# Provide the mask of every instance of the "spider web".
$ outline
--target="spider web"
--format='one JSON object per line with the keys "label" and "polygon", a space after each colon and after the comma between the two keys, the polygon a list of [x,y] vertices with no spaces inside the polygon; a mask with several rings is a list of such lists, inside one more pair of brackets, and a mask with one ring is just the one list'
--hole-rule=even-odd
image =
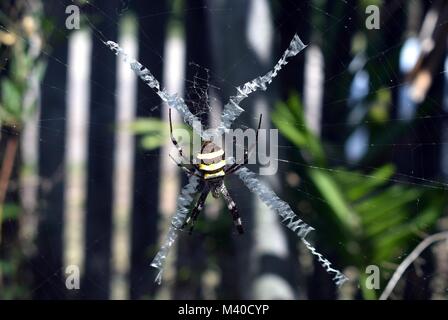
{"label": "spider web", "polygon": [[[280,199],[270,188],[263,184],[247,168],[242,168],[236,172],[240,178],[252,192],[256,193],[264,203],[281,217],[286,226],[296,233],[313,255],[317,256],[319,261],[328,273],[334,273],[334,281],[339,286],[349,279],[338,270],[330,267],[331,263],[321,254],[305,239],[308,232],[313,229],[297,217],[288,204]],[[239,104],[251,94],[259,90],[267,90],[267,85],[271,83],[283,66],[287,64],[287,59],[295,56],[306,47],[296,33],[289,46],[273,69],[266,74],[244,84],[237,88],[237,95],[230,97],[230,102],[225,105],[221,117],[221,122],[214,134],[220,136],[229,129],[233,122],[244,110]],[[184,114],[184,120],[187,124],[191,124],[190,120],[194,116],[185,110],[185,103],[173,95],[160,88],[160,84],[152,75],[149,70],[127,55],[116,43],[109,41],[105,44],[119,56],[123,58],[124,62],[129,63],[133,71],[166,102],[173,108]],[[168,249],[172,246],[177,236],[175,227],[171,227],[161,249],[151,265],[161,270],[155,279],[160,285],[163,269],[163,262],[166,257]],[[193,189],[190,182],[181,193],[176,214],[174,215],[172,225],[176,226],[176,221],[185,220],[185,214],[192,199],[190,195]],[[211,110],[208,101],[208,88],[198,91],[195,77],[193,94],[198,98],[204,112]],[[201,134],[205,139],[209,137]]]}
{"label": "spider web", "polygon": [[[183,115],[186,122],[190,123],[194,120],[200,118],[211,110],[208,94],[209,90],[209,79],[198,76],[193,79],[190,84],[183,102],[178,97],[169,95],[165,92],[160,91],[161,99],[173,103],[178,111]],[[420,169],[428,164],[422,159],[414,159],[415,150],[424,147],[438,147],[446,142],[439,140],[432,132],[429,127],[438,119],[446,117],[443,113],[428,115],[418,116],[417,120],[424,122],[429,137],[428,141],[411,142],[403,144],[393,142],[387,145],[393,151],[408,148],[410,152],[411,169]],[[433,188],[445,192],[448,186],[445,182],[419,175],[412,170],[408,172],[400,172],[394,177],[386,181],[409,185],[417,185],[427,188]],[[396,48],[402,45],[404,41],[400,40],[389,47],[366,59],[366,63],[386,58]],[[279,161],[287,165],[309,168],[315,170],[329,170],[336,173],[339,169],[330,169],[298,162],[279,156]],[[341,59],[340,63],[344,66],[340,72],[333,75],[329,75],[326,81],[334,84],[345,75],[350,72],[348,67]],[[307,191],[306,186],[296,190],[311,202],[325,201],[314,197]],[[323,121],[322,127],[331,127],[337,129],[347,125],[349,120],[337,123]],[[332,22],[326,31],[330,31],[344,20],[340,17],[333,17],[328,17]],[[101,30],[93,30],[94,41],[105,41],[114,39],[104,39],[101,34]],[[50,59],[66,66],[65,62],[61,61],[58,56],[45,52],[44,54]],[[386,119],[386,123],[392,124],[405,122],[404,118]],[[45,129],[45,121],[63,121],[67,119],[41,119],[39,127]],[[441,108],[442,103],[432,98],[432,109]],[[104,17],[104,12],[93,4],[90,4],[95,12]],[[149,76],[138,65],[134,65],[141,76]],[[358,173],[352,173],[356,175],[360,175],[367,179],[373,180],[375,178],[368,174]],[[180,192],[184,195],[192,190],[191,183]],[[178,207],[178,213],[183,206],[188,204],[179,198]],[[382,145],[371,143],[366,148],[371,149],[382,147]],[[400,76],[389,70],[391,79],[397,80]],[[334,158],[335,163],[346,164],[346,159]],[[310,0],[309,5],[312,10],[320,10]],[[282,151],[287,151],[293,147],[290,146],[280,146]],[[360,166],[364,170],[369,171],[376,168]],[[56,2],[63,9],[66,5],[61,1]],[[332,145],[336,150],[344,147],[339,145]],[[392,68],[385,63],[383,67],[388,70]],[[227,12],[211,12],[217,15]],[[55,87],[55,90],[66,90],[63,88]],[[323,11],[324,15],[328,16],[329,12]],[[115,18],[106,16],[110,21]],[[156,82],[151,84],[157,89]],[[240,84],[230,83],[235,87]],[[92,83],[93,86],[98,87],[97,83]],[[332,101],[332,103],[340,103],[340,101]],[[350,12],[357,8],[351,7]],[[124,11],[123,7],[116,10]],[[393,88],[396,84],[386,87]],[[142,44],[148,46],[150,42]],[[246,127],[253,127],[247,123]],[[423,288],[416,288],[416,290],[423,290]],[[160,12],[155,14],[168,14]],[[411,130],[414,125],[410,124]],[[283,185],[287,183],[282,180]],[[134,192],[141,192],[140,189]],[[241,57],[244,62],[245,57]],[[442,75],[446,72],[442,70]],[[225,80],[231,76],[226,76]],[[428,278],[434,276],[430,274]],[[187,112],[194,109],[191,113]],[[418,210],[418,202],[416,205]]]}
{"label": "spider web", "polygon": [[211,112],[212,110],[212,102],[211,104],[213,98],[210,94],[210,90],[219,90],[219,87],[212,85],[211,81],[210,69],[201,66],[193,61],[188,63],[189,68],[193,68],[195,70],[192,82],[187,79],[186,84],[185,100],[190,109],[196,115],[201,119],[203,124],[207,117]]}

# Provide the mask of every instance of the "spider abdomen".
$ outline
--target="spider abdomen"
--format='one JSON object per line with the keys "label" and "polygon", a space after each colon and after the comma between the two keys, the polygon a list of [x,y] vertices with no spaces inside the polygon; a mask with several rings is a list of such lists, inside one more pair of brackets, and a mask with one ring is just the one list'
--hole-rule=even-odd
{"label": "spider abdomen", "polygon": [[206,141],[202,146],[201,153],[197,154],[197,158],[202,162],[199,165],[199,169],[203,174],[204,179],[211,179],[225,176],[224,168],[226,164],[224,154],[224,150],[210,141]]}

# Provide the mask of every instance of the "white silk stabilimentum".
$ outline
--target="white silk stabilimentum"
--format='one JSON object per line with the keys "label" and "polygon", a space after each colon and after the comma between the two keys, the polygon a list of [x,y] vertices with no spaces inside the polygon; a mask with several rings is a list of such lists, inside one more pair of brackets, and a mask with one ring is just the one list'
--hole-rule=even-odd
{"label": "white silk stabilimentum", "polygon": [[184,100],[176,94],[170,94],[165,89],[161,89],[159,81],[152,75],[148,68],[145,67],[140,63],[126,53],[124,51],[118,44],[112,41],[107,41],[105,44],[118,56],[122,58],[125,63],[129,64],[134,73],[141,79],[151,88],[155,91],[160,98],[167,103],[169,107],[176,109],[182,116],[184,122],[192,127],[201,137],[205,139],[207,138],[206,133],[199,124],[201,123],[199,118],[192,114]]}
{"label": "white silk stabilimentum", "polygon": [[227,132],[230,128],[233,122],[233,121],[245,110],[238,105],[251,94],[259,90],[265,91],[267,87],[277,75],[284,65],[288,64],[288,59],[295,56],[302,51],[306,47],[296,33],[285,51],[280,59],[271,71],[262,76],[260,76],[236,88],[238,93],[234,96],[231,96],[228,103],[224,106],[221,118],[221,122],[214,133],[217,137]]}
{"label": "white silk stabilimentum", "polygon": [[318,260],[328,273],[334,274],[333,281],[339,286],[349,279],[340,271],[331,267],[331,263],[319,253],[316,250],[306,239],[306,237],[310,231],[315,229],[304,222],[294,213],[289,205],[278,197],[268,186],[258,179],[256,178],[256,174],[245,167],[241,167],[236,173],[248,188],[249,190],[258,195],[261,201],[267,205],[272,210],[280,216],[282,223],[296,234],[310,251],[313,255],[318,257]]}
{"label": "white silk stabilimentum", "polygon": [[155,280],[159,284],[161,284],[165,261],[170,249],[175,242],[178,236],[178,232],[180,228],[183,224],[188,214],[190,205],[194,199],[194,195],[197,191],[197,188],[199,184],[199,178],[195,176],[190,176],[188,185],[184,186],[179,197],[177,201],[177,207],[176,212],[172,219],[169,229],[162,246],[153,260],[151,266],[159,270]]}

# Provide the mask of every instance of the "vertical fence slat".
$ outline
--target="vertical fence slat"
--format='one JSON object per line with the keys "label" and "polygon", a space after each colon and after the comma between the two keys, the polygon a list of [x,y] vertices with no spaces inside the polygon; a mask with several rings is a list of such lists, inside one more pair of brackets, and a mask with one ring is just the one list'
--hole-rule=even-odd
{"label": "vertical fence slat", "polygon": [[[210,38],[208,28],[208,18],[205,7],[205,1],[201,0],[187,0],[185,9],[188,13],[185,17],[186,62],[185,97],[189,97],[188,105],[191,111],[196,114],[203,111],[206,107],[207,101],[201,100],[205,97],[195,95],[193,91],[193,82],[202,89],[207,89],[207,73],[205,69],[210,67]],[[194,236],[188,237],[183,241],[179,241],[177,261],[177,267],[187,271],[189,276],[185,277],[178,273],[176,277],[175,291],[174,298],[179,299],[195,299],[202,298],[201,285],[201,280],[205,265],[204,239],[196,232]],[[208,119],[208,113],[201,113],[200,118],[203,123],[207,123]],[[186,176],[182,173],[183,184],[187,183]],[[199,64],[199,68],[189,65],[191,63]],[[204,219],[206,215],[202,212],[199,219]]]}
{"label": "vertical fence slat", "polygon": [[[63,275],[62,228],[64,204],[64,163],[65,135],[66,99],[64,89],[66,85],[66,66],[58,61],[66,61],[67,55],[67,43],[55,37],[49,41],[52,45],[51,52],[52,58],[49,58],[47,67],[41,90],[42,94],[40,122],[46,124],[40,126],[39,163],[40,188],[39,193],[39,220],[37,240],[38,252],[35,257],[33,263],[34,284],[32,294],[36,299],[63,299],[66,294]],[[49,15],[54,15],[53,8],[45,3],[44,12]],[[54,121],[46,121],[52,119]]]}
{"label": "vertical fence slat", "polygon": [[[161,151],[160,166],[161,174],[159,202],[159,208],[162,219],[159,224],[159,232],[160,242],[164,240],[169,227],[172,216],[176,212],[177,198],[179,194],[181,179],[179,173],[179,169],[173,161],[166,161],[170,154],[177,156],[177,150],[172,143],[168,133]],[[185,47],[185,41],[178,33],[172,33],[168,35],[165,44],[165,57],[163,75],[163,82],[168,92],[175,92],[182,96],[184,91],[184,87]],[[171,293],[176,273],[176,269],[175,264],[176,258],[174,250],[165,263],[164,279],[156,297],[162,299],[167,299],[171,298]],[[167,124],[166,128],[168,131],[169,109],[166,103],[164,103],[162,113],[162,120]],[[176,112],[172,112],[172,119],[175,131],[176,125],[181,124],[182,121]],[[184,148],[187,145],[181,144]]]}
{"label": "vertical fence slat", "polygon": [[[87,207],[85,245],[85,265],[81,288],[84,298],[109,299],[109,289],[111,246],[111,233],[113,190],[113,174],[115,131],[115,79],[116,59],[98,38],[94,40],[92,48],[91,83],[90,119],[88,157]],[[117,39],[117,8],[120,1],[95,1],[96,6],[102,9],[101,20],[96,26],[107,39]]]}
{"label": "vertical fence slat", "polygon": [[[154,294],[156,286],[154,282],[155,271],[149,265],[157,249],[157,232],[159,189],[159,150],[149,151],[142,149],[141,142],[141,137],[135,137],[136,149],[134,163],[134,177],[133,192],[131,250],[131,299],[139,299]],[[164,43],[168,14],[156,14],[167,12],[166,1],[140,1],[134,3],[139,23],[138,29],[139,55],[138,60],[150,69],[152,74],[161,81]],[[138,81],[137,107],[136,111],[137,117],[160,117],[161,109],[161,100],[143,81]]]}
{"label": "vertical fence slat", "polygon": [[[130,216],[132,195],[134,149],[134,140],[130,128],[131,123],[135,120],[135,114],[137,90],[137,79],[132,71],[127,64],[118,63],[117,85],[117,128],[115,158],[114,181],[114,206],[113,211],[114,213],[112,229],[112,262],[111,299],[127,299],[129,296],[129,274],[130,264],[129,260],[130,256]],[[134,57],[137,55],[138,47],[136,31],[136,22],[134,16],[126,15],[120,20],[120,35],[119,42],[123,48],[129,55]]]}
{"label": "vertical fence slat", "polygon": [[38,170],[39,156],[39,124],[41,105],[41,92],[39,75],[33,73],[30,77],[30,82],[28,91],[24,98],[24,105],[26,110],[33,110],[28,120],[24,125],[21,140],[21,149],[22,169],[20,175],[20,181],[21,189],[20,196],[23,209],[20,225],[20,236],[24,243],[24,247],[25,255],[29,255],[35,251],[35,238],[37,234],[38,214],[37,216],[39,184]]}
{"label": "vertical fence slat", "polygon": [[80,269],[80,274],[83,274],[84,254],[84,239],[86,175],[87,142],[88,128],[88,114],[91,43],[90,33],[86,30],[74,31],[69,37],[68,44],[69,47],[68,58],[67,111],[66,154],[66,165],[65,176],[66,182],[65,191],[64,230],[64,267],[73,265]]}

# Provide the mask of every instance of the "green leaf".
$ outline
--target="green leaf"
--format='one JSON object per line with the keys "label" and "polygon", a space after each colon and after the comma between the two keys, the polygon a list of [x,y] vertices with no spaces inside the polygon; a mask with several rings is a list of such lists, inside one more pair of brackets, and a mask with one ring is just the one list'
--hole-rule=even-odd
{"label": "green leaf", "polygon": [[15,220],[18,218],[21,209],[19,205],[12,203],[5,203],[3,207],[2,223],[3,222],[9,220]]}
{"label": "green leaf", "polygon": [[6,114],[8,114],[11,119],[18,121],[21,117],[20,118],[21,110],[21,91],[13,82],[8,79],[4,79],[1,83],[1,89],[2,105]]}
{"label": "green leaf", "polygon": [[303,114],[303,109],[298,95],[293,93],[286,104],[282,102],[277,103],[276,108],[271,116],[273,122],[280,132],[283,135],[302,151],[309,155],[316,164],[323,165],[325,158],[323,148],[319,140],[307,127]]}
{"label": "green leaf", "polygon": [[298,125],[293,121],[295,120],[294,116],[286,104],[282,103],[278,103],[276,110],[272,114],[272,121],[283,135],[294,144],[298,147],[304,147],[307,140],[304,133],[300,129],[299,131]]}
{"label": "green leaf", "polygon": [[409,214],[406,210],[400,211],[396,210],[392,212],[389,211],[389,215],[388,215],[387,219],[375,220],[373,223],[369,224],[364,227],[365,232],[365,236],[370,237],[380,234],[393,228],[398,226],[409,218]]}
{"label": "green leaf", "polygon": [[362,217],[364,223],[375,223],[380,220],[383,219],[393,211],[408,204],[417,200],[422,194],[421,190],[410,188],[412,189],[406,189],[395,185],[383,191],[383,192],[360,203],[355,205],[355,209]]}
{"label": "green leaf", "polygon": [[395,169],[393,165],[389,164],[390,165],[385,165],[376,170],[369,174],[367,179],[365,176],[360,176],[360,179],[356,185],[351,185],[354,187],[349,190],[347,195],[349,199],[354,201],[359,199],[374,191],[378,187],[383,185],[388,182],[394,173]]}
{"label": "green leaf", "polygon": [[141,144],[144,149],[150,150],[154,150],[160,147],[164,144],[165,140],[163,136],[157,135],[147,135],[141,140]]}
{"label": "green leaf", "polygon": [[419,231],[426,230],[435,223],[435,222],[442,213],[443,204],[443,200],[439,199],[434,199],[432,205],[428,206],[413,219],[407,223],[399,226],[390,230],[386,233],[376,236],[372,240],[376,248],[374,258],[377,261],[382,261],[389,258],[388,254],[392,249],[397,247],[400,242],[405,240],[415,234]]}
{"label": "green leaf", "polygon": [[169,131],[169,127],[168,123],[166,123],[158,119],[154,118],[141,118],[134,121],[131,125],[130,123],[129,129],[136,134],[142,134],[147,133]]}
{"label": "green leaf", "polygon": [[341,225],[348,230],[352,232],[355,232],[359,226],[359,219],[354,213],[348,202],[346,201],[340,188],[331,176],[325,172],[314,168],[307,171],[310,177],[318,189],[321,195],[326,201],[337,217]]}

